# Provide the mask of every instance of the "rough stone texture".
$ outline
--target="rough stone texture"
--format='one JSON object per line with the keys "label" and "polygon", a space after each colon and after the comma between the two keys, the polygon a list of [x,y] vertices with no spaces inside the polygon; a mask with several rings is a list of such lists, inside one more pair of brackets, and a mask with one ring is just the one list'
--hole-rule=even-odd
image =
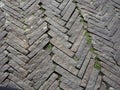
{"label": "rough stone texture", "polygon": [[0,0],[0,86],[17,88],[21,90],[120,90],[120,28],[120,0]]}

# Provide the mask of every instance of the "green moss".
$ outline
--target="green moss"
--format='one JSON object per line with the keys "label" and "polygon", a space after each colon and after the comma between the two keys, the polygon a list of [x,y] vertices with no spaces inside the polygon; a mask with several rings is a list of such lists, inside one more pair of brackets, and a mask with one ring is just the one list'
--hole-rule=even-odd
{"label": "green moss", "polygon": [[76,56],[75,56],[72,58],[76,61],[78,61],[80,59]]}
{"label": "green moss", "polygon": [[80,22],[84,22],[84,19],[82,18],[81,17]]}
{"label": "green moss", "polygon": [[101,65],[98,58],[97,57],[94,65],[94,69],[95,68],[99,70],[101,70]]}
{"label": "green moss", "polygon": [[85,35],[87,40],[87,44],[91,45],[92,43],[92,37],[91,37],[89,32],[86,31]]}
{"label": "green moss", "polygon": [[25,25],[24,24],[23,28],[26,32],[27,29],[27,26]]}
{"label": "green moss", "polygon": [[53,46],[52,44],[48,44],[47,48],[48,50],[52,50]]}
{"label": "green moss", "polygon": [[90,49],[90,52],[95,53],[95,50],[92,46]]}

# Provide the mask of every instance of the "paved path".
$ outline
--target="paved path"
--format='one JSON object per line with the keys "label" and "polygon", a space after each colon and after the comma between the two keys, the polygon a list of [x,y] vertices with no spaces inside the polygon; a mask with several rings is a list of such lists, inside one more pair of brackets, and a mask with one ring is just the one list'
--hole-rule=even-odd
{"label": "paved path", "polygon": [[21,90],[120,90],[120,0],[0,0],[0,86],[19,88]]}

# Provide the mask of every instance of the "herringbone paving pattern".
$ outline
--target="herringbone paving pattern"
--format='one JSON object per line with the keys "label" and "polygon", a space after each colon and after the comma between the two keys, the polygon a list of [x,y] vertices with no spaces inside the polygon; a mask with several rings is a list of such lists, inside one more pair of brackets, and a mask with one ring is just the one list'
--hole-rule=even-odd
{"label": "herringbone paving pattern", "polygon": [[11,87],[17,88],[21,90],[120,90],[120,0],[0,0],[0,86]]}

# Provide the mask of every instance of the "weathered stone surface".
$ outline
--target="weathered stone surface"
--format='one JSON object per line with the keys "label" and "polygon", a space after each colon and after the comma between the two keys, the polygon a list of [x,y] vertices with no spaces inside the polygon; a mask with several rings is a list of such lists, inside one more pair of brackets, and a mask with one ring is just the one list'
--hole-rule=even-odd
{"label": "weathered stone surface", "polygon": [[60,43],[60,41],[54,38],[49,41],[58,48],[71,57],[75,54],[69,49],[67,49],[64,45]]}
{"label": "weathered stone surface", "polygon": [[86,87],[87,84],[90,77],[91,73],[93,69],[94,63],[95,61],[92,59],[91,59],[85,73],[81,82],[81,86]]}
{"label": "weathered stone surface", "polygon": [[69,73],[69,72],[62,68],[58,66],[57,66],[55,70],[55,71],[59,73],[68,79],[75,83],[80,84],[81,83],[81,79],[77,77],[76,77],[73,75]]}
{"label": "weathered stone surface", "polygon": [[110,72],[105,69],[102,68],[101,71],[108,77],[112,79],[110,80],[113,80],[117,82],[119,85],[120,83],[120,78]]}
{"label": "weathered stone surface", "polygon": [[79,15],[79,12],[76,8],[73,14],[66,25],[66,27],[70,29],[72,25],[75,21],[78,15]]}
{"label": "weathered stone surface", "polygon": [[55,54],[52,58],[53,61],[58,64],[65,69],[66,69],[70,72],[76,75],[78,74],[78,70],[73,66],[71,65],[63,59],[56,55]]}
{"label": "weathered stone surface", "polygon": [[17,88],[21,90],[99,90],[120,90],[120,61],[119,59],[120,49],[120,0],[0,0],[0,86]]}
{"label": "weathered stone surface", "polygon": [[60,81],[68,86],[74,90],[82,90],[84,89],[80,87],[79,84],[76,83],[76,84],[73,82],[63,77],[60,79]]}
{"label": "weathered stone surface", "polygon": [[69,19],[75,8],[75,4],[71,3],[71,4],[67,11],[63,16],[62,19],[67,21]]}
{"label": "weathered stone surface", "polygon": [[64,59],[64,61],[68,62],[70,65],[75,66],[76,66],[77,62],[72,58],[67,55],[55,47],[53,47],[53,51],[52,49],[53,53],[54,53],[60,57],[60,58]]}
{"label": "weathered stone surface", "polygon": [[61,83],[60,86],[62,89],[67,90],[74,90],[71,88],[67,85],[63,83]]}
{"label": "weathered stone surface", "polygon": [[90,78],[87,85],[86,90],[94,90],[94,89],[96,82],[99,72],[99,70],[95,69],[94,68],[91,74]]}
{"label": "weathered stone surface", "polygon": [[106,90],[107,89],[107,85],[103,82],[101,84],[100,90]]}
{"label": "weathered stone surface", "polygon": [[63,27],[51,19],[50,18],[46,18],[47,21],[54,26],[60,30],[60,31],[65,32],[67,31],[67,29]]}
{"label": "weathered stone surface", "polygon": [[116,82],[105,76],[104,75],[103,80],[109,84],[117,90],[119,90],[120,86],[120,84],[119,86]]}
{"label": "weathered stone surface", "polygon": [[84,62],[83,61],[83,65],[80,70],[78,75],[81,79],[82,78],[84,74],[89,62],[91,58],[92,53],[90,52],[89,52]]}
{"label": "weathered stone surface", "polygon": [[45,82],[46,83],[42,86],[41,86],[39,90],[48,90],[48,89],[53,82],[57,79],[58,75],[54,74],[47,80],[49,81]]}
{"label": "weathered stone surface", "polygon": [[48,90],[57,90],[57,89],[59,85],[59,81],[56,80],[49,88]]}
{"label": "weathered stone surface", "polygon": [[120,56],[120,50],[118,50],[115,55],[115,59],[118,65],[120,65],[120,59],[119,61],[120,58],[119,54]]}

